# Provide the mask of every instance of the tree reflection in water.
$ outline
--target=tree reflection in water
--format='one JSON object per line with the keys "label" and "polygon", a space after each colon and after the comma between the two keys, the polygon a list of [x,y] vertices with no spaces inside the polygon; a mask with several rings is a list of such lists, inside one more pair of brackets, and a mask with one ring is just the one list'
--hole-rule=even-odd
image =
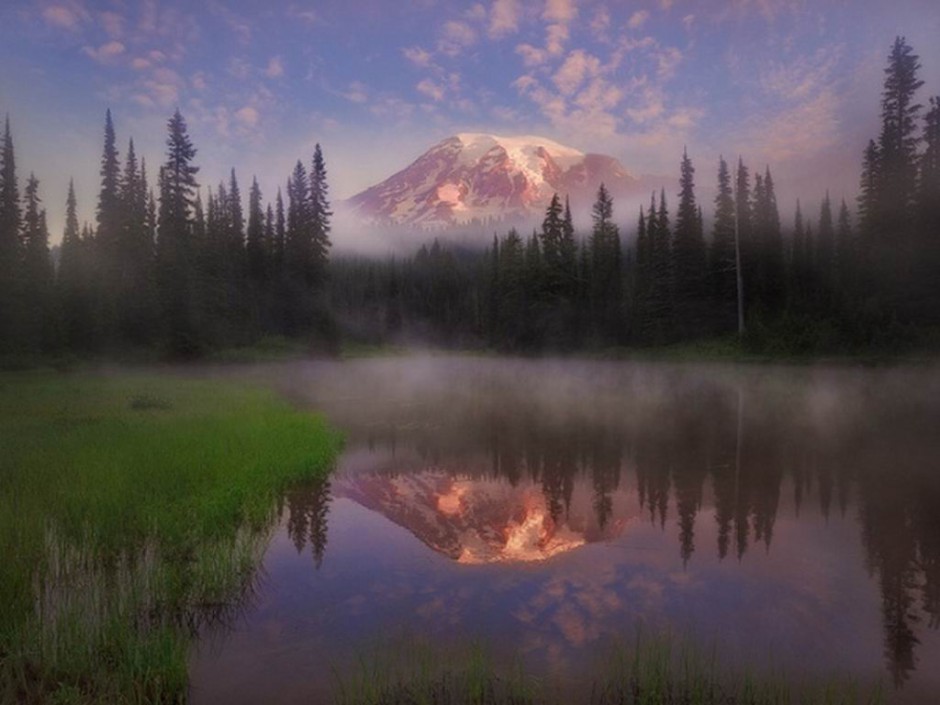
{"label": "tree reflection in water", "polygon": [[[696,544],[696,523],[713,520],[717,525],[717,555],[724,560],[730,552],[739,561],[758,546],[770,552],[783,492],[791,491],[795,513],[812,501],[828,521],[834,502],[839,513],[856,509],[869,571],[880,588],[885,660],[896,686],[902,686],[917,666],[916,649],[922,629],[940,626],[940,482],[935,475],[940,446],[935,430],[939,402],[926,393],[907,398],[888,387],[880,394],[875,383],[818,386],[810,374],[801,381],[720,374],[658,385],[655,394],[634,395],[638,382],[605,389],[588,384],[579,392],[574,384],[560,395],[482,375],[471,384],[438,385],[422,396],[416,391],[408,402],[388,409],[336,408],[334,414],[354,445],[415,451],[422,460],[418,468],[398,467],[394,472],[406,473],[430,467],[466,480],[501,480],[513,488],[528,480],[541,488],[551,523],[558,525],[567,519],[576,482],[590,485],[598,537],[616,520],[613,495],[632,472],[639,501],[650,522],[664,529],[671,520],[677,522],[680,558],[685,566],[702,547]],[[318,566],[326,548],[329,482],[293,489],[284,497],[288,531],[299,552],[309,544]],[[703,515],[704,506],[714,507],[712,516]]]}

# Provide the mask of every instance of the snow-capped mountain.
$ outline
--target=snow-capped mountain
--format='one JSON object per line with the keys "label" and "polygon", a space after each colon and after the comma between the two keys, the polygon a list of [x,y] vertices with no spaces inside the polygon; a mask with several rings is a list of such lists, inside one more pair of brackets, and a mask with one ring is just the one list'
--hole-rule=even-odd
{"label": "snow-capped mountain", "polygon": [[383,515],[393,522],[409,531],[433,550],[461,563],[469,564],[541,561],[595,542],[609,540],[622,534],[630,520],[622,515],[613,517],[603,526],[598,524],[591,495],[576,491],[563,516],[552,517],[547,498],[541,488],[533,482],[521,482],[514,486],[505,481],[462,478],[443,471],[429,470],[423,472],[395,475],[362,473],[338,478],[332,485],[334,496],[346,498]]}
{"label": "snow-capped mountain", "polygon": [[437,143],[405,169],[351,198],[348,203],[355,212],[375,222],[435,228],[495,220],[509,222],[526,218],[542,212],[554,193],[570,196],[572,207],[589,207],[602,181],[614,196],[636,196],[647,191],[646,181],[631,174],[614,158],[598,154],[587,154],[545,138],[534,136],[505,137],[476,133],[462,133]]}

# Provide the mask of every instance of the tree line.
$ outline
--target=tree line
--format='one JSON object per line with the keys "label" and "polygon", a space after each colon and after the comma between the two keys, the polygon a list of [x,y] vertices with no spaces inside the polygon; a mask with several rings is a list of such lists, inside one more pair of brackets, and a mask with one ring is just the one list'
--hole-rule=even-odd
{"label": "tree line", "polygon": [[804,214],[798,200],[791,224],[783,225],[770,168],[753,173],[740,157],[732,167],[720,158],[716,176],[717,189],[708,226],[696,194],[696,170],[687,152],[682,155],[676,207],[662,190],[638,214],[634,236],[625,240],[615,217],[613,199],[602,184],[593,207],[591,232],[577,234],[568,201],[555,194],[540,226],[527,236],[511,229],[482,252],[450,248],[437,241],[406,258],[330,260],[331,214],[324,158],[318,144],[308,168],[299,160],[273,202],[264,203],[257,179],[251,180],[245,213],[236,171],[203,198],[197,182],[196,151],[179,110],[168,122],[167,150],[153,189],[131,139],[121,162],[110,112],[106,114],[95,225],[79,226],[74,188],[69,187],[63,240],[54,263],[38,180],[30,173],[21,195],[9,119],[0,148],[0,353],[106,352],[156,347],[177,355],[197,355],[213,348],[250,344],[270,335],[332,343],[340,335],[369,342],[418,340],[435,344],[525,350],[664,344],[743,332],[745,341],[762,350],[818,351],[841,346],[862,347],[914,337],[922,327],[940,324],[940,97],[931,97],[927,108],[918,102],[920,59],[900,36],[890,50],[881,102],[882,132],[865,148],[855,215],[844,200],[837,204],[825,193],[818,213]]}
{"label": "tree line", "polygon": [[287,206],[279,188],[274,203],[264,203],[257,179],[251,181],[246,215],[235,170],[203,201],[196,178],[195,150],[179,110],[168,121],[165,162],[159,167],[155,192],[149,184],[145,160],[138,158],[131,138],[121,164],[110,109],[106,115],[95,226],[79,226],[74,186],[69,184],[63,237],[54,264],[37,178],[31,173],[20,198],[13,140],[7,117],[0,160],[0,352],[36,354],[69,351],[92,353],[158,347],[176,356],[194,356],[214,347],[248,344],[266,335],[331,337],[332,333],[322,303],[330,245],[331,216],[325,162],[318,143],[308,171],[299,159],[287,181]]}
{"label": "tree line", "polygon": [[866,148],[855,218],[846,200],[834,203],[827,191],[817,213],[804,213],[798,200],[790,225],[784,227],[769,166],[753,174],[740,157],[732,169],[723,157],[719,161],[709,234],[695,190],[695,167],[686,152],[680,162],[678,202],[673,212],[666,192],[654,193],[648,206],[640,209],[633,241],[625,245],[614,217],[613,199],[602,184],[592,209],[593,228],[584,237],[576,234],[568,204],[555,194],[540,226],[527,237],[514,230],[495,238],[480,257],[435,242],[412,258],[379,262],[346,260],[335,263],[331,289],[334,308],[353,332],[367,339],[422,337],[444,344],[463,345],[473,340],[507,350],[623,345],[658,345],[728,334],[743,328],[745,340],[757,348],[793,351],[876,345],[915,335],[918,328],[940,321],[940,98],[930,98],[927,111],[917,102],[919,59],[901,37],[894,42],[885,71],[881,135]]}

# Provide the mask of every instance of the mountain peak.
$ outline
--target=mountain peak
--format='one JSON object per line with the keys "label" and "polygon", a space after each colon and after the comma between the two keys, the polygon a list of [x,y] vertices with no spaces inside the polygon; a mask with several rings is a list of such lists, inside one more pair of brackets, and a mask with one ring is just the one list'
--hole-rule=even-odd
{"label": "mountain peak", "polygon": [[530,135],[510,136],[467,132],[454,135],[434,145],[409,166],[380,183],[351,198],[350,203],[357,212],[368,219],[392,224],[438,228],[477,222],[519,220],[540,212],[554,193],[569,195],[573,201],[590,201],[602,181],[613,194],[634,190],[639,182],[615,158],[588,154],[543,137]]}

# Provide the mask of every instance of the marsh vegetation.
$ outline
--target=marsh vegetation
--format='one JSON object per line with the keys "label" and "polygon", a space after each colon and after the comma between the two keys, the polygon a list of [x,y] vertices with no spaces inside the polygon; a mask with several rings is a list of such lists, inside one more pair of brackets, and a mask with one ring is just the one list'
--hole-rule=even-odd
{"label": "marsh vegetation", "polygon": [[277,511],[277,499],[288,483],[328,472],[341,440],[321,419],[294,410],[270,393],[247,387],[164,377],[30,374],[4,374],[0,387],[0,553],[4,558],[0,587],[0,695],[2,702],[166,702],[184,700],[187,687],[186,659],[191,640],[205,625],[227,621],[250,593]]}

